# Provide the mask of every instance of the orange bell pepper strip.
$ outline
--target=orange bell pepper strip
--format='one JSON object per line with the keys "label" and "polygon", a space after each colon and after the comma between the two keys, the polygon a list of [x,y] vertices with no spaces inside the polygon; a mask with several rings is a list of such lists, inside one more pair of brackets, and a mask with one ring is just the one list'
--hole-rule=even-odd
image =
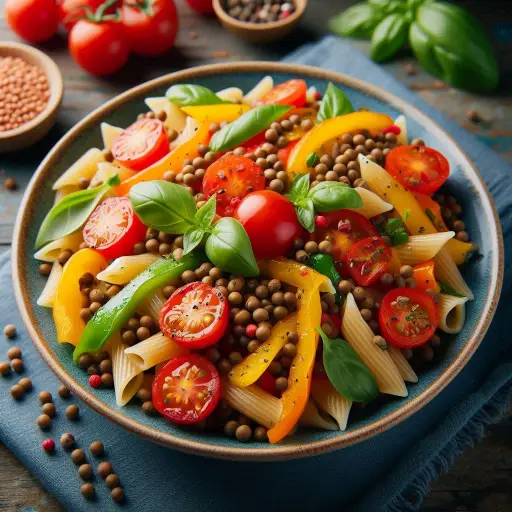
{"label": "orange bell pepper strip", "polygon": [[200,122],[214,123],[212,122],[220,123],[224,121],[231,122],[239,118],[243,114],[252,108],[251,106],[244,104],[220,104],[218,105],[212,105],[192,106],[182,107],[181,110],[193,118]]}
{"label": "orange bell pepper strip", "polygon": [[434,270],[435,268],[435,264],[434,260],[428,260],[413,266],[414,273],[413,276],[416,281],[416,288],[420,290],[425,291],[431,289],[431,290],[440,291],[440,287],[435,278]]}
{"label": "orange bell pepper strip", "polygon": [[179,172],[183,166],[184,160],[188,158],[193,159],[199,155],[198,148],[200,144],[207,144],[209,139],[209,123],[201,123],[197,131],[190,139],[179,146],[161,159],[145,169],[139,172],[134,176],[126,180],[115,188],[116,195],[121,196],[128,195],[131,189],[135,184],[147,181],[157,180],[161,180],[165,172],[169,170]]}
{"label": "orange bell pepper strip", "polygon": [[80,316],[80,312],[82,308],[82,295],[80,290],[79,279],[86,273],[91,273],[94,277],[108,266],[107,260],[99,253],[91,249],[82,249],[72,255],[64,267],[62,276],[57,289],[53,309],[53,317],[57,332],[57,341],[60,343],[68,343],[77,346],[85,327],[85,323]]}
{"label": "orange bell pepper strip", "polygon": [[287,172],[293,176],[300,174],[304,174],[308,172],[306,161],[310,153],[316,152],[329,142],[345,133],[351,133],[363,130],[368,130],[372,135],[376,135],[385,128],[393,124],[393,120],[388,115],[370,112],[354,112],[324,121],[315,127],[306,134],[295,147],[290,157],[288,164]]}

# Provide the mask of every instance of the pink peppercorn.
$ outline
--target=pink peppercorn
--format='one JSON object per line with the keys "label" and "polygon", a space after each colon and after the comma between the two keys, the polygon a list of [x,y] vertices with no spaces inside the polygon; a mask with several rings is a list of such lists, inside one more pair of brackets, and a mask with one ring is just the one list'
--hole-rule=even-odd
{"label": "pink peppercorn", "polygon": [[315,217],[315,223],[316,227],[320,228],[324,228],[327,226],[328,222],[326,218],[326,217],[319,215]]}
{"label": "pink peppercorn", "polygon": [[279,17],[281,19],[285,19],[291,15],[291,12],[289,11],[285,11],[281,13]]}
{"label": "pink peppercorn", "polygon": [[382,131],[384,134],[389,133],[393,133],[396,135],[400,134],[401,132],[401,130],[398,126],[394,125],[390,125],[382,130]]}
{"label": "pink peppercorn", "polygon": [[248,324],[246,327],[246,336],[250,338],[254,338],[256,336],[257,326],[258,325],[252,324]]}
{"label": "pink peppercorn", "polygon": [[317,101],[321,99],[322,98],[322,94],[318,91],[316,91],[314,95],[315,100],[317,100]]}
{"label": "pink peppercorn", "polygon": [[42,449],[48,453],[53,453],[55,450],[55,442],[51,439],[47,439],[42,442]]}
{"label": "pink peppercorn", "polygon": [[94,374],[89,377],[89,385],[93,388],[98,388],[101,386],[102,380],[100,375]]}

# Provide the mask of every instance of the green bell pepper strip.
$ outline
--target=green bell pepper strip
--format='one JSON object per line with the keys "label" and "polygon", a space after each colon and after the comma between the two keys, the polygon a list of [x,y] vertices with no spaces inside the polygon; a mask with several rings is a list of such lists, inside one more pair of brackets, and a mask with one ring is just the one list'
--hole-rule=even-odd
{"label": "green bell pepper strip", "polygon": [[138,306],[150,295],[173,279],[180,277],[184,271],[196,269],[202,263],[207,261],[204,253],[196,251],[186,255],[180,261],[170,258],[157,261],[137,276],[102,307],[96,313],[86,326],[79,342],[73,354],[73,359],[76,365],[80,356],[85,353],[97,353],[114,333],[119,332],[133,314]]}
{"label": "green bell pepper strip", "polygon": [[[321,274],[329,278],[333,285],[336,290],[337,286],[340,281],[341,281],[341,277],[336,268],[332,256],[325,254],[320,253],[316,253],[309,256],[308,263],[307,261],[308,266],[312,268]],[[335,293],[336,304],[341,304],[341,298],[338,292]]]}

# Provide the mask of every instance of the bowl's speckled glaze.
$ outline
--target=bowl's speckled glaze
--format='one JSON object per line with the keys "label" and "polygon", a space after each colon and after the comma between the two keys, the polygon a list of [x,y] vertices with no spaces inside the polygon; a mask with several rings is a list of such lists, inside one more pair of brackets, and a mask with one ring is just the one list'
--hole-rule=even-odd
{"label": "bowl's speckled glaze", "polygon": [[[13,276],[18,304],[35,345],[56,375],[80,398],[109,419],[146,438],[180,450],[214,457],[249,460],[268,460],[300,457],[325,452],[367,439],[402,421],[433,399],[459,372],[477,348],[493,316],[499,296],[503,270],[503,250],[499,221],[491,198],[475,168],[456,143],[436,124],[421,112],[400,99],[374,86],[343,75],[311,67],[260,62],[256,63],[233,63],[200,67],[166,76],[141,85],[107,102],[74,127],[54,148],[39,167],[28,188],[19,212],[14,237]],[[323,92],[329,81],[339,84],[348,94],[355,107],[365,107],[394,116],[404,114],[407,118],[409,137],[423,137],[427,144],[441,151],[449,160],[452,170],[447,186],[463,205],[467,229],[484,254],[481,259],[463,268],[463,274],[475,294],[475,300],[468,304],[465,328],[456,336],[443,336],[443,350],[436,362],[419,372],[419,383],[409,386],[408,398],[389,398],[372,407],[352,413],[347,432],[331,432],[300,429],[297,434],[276,445],[257,443],[243,444],[225,437],[181,428],[158,418],[146,417],[137,403],[120,409],[116,406],[113,390],[91,390],[87,382],[87,374],[73,365],[71,346],[57,345],[51,310],[36,306],[36,301],[46,280],[38,274],[38,265],[33,256],[34,241],[41,221],[53,203],[52,183],[90,146],[101,146],[100,122],[105,121],[118,126],[128,126],[145,107],[144,97],[162,95],[170,85],[176,83],[197,83],[216,90],[235,85],[247,91],[266,74],[271,74],[276,82],[294,78],[303,78]]]}

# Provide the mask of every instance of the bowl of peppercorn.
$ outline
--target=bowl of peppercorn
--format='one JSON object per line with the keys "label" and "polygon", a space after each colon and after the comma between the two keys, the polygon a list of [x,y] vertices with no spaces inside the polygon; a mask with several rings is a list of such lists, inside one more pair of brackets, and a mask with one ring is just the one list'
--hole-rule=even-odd
{"label": "bowl of peppercorn", "polygon": [[307,0],[213,0],[213,6],[216,14],[223,26],[241,38],[254,43],[267,43],[278,40],[286,36],[300,20],[304,13],[307,6]]}
{"label": "bowl of peppercorn", "polygon": [[39,50],[21,43],[3,42],[0,46],[0,96],[2,100],[0,104],[0,153],[15,151],[29,146],[41,139],[51,128],[55,123],[63,94],[63,81],[61,73],[54,61]]}

